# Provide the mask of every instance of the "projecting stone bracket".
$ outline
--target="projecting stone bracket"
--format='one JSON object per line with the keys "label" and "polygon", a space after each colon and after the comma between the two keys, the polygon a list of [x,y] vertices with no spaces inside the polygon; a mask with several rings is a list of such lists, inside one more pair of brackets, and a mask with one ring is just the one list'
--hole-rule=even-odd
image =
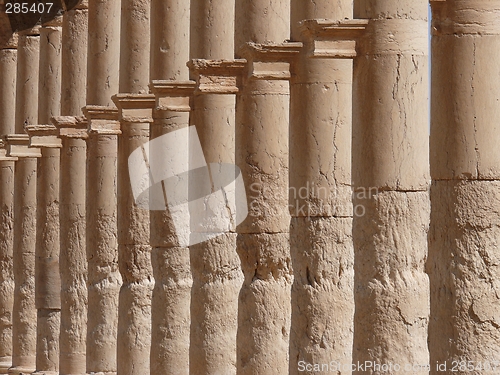
{"label": "projecting stone bracket", "polygon": [[127,123],[149,123],[153,122],[152,111],[156,103],[155,95],[151,94],[118,94],[111,97],[118,109],[118,116],[121,121]]}
{"label": "projecting stone bracket", "polygon": [[189,112],[191,109],[190,104],[190,100],[196,88],[196,82],[192,81],[162,80],[153,80],[150,86],[150,92],[155,95],[155,111]]}
{"label": "projecting stone bracket", "polygon": [[88,136],[87,128],[88,130],[88,124],[87,119],[83,116],[57,116],[50,119],[54,125],[58,130],[58,136],[62,138],[71,138],[86,139]]}
{"label": "projecting stone bracket", "polygon": [[7,148],[7,144],[4,140],[0,139],[0,162],[3,161],[16,161],[19,159],[16,157],[8,156],[7,154],[8,150]]}
{"label": "projecting stone bracket", "polygon": [[30,139],[29,147],[35,147],[58,148],[62,147],[62,142],[60,138],[58,138],[58,129],[53,125],[29,125],[25,127]]}
{"label": "projecting stone bracket", "polygon": [[87,106],[82,109],[88,121],[88,131],[91,135],[93,133],[105,135],[117,135],[121,134],[119,121],[118,116],[118,109],[114,107],[104,106]]}
{"label": "projecting stone bracket", "polygon": [[40,148],[34,147],[29,147],[29,142],[30,142],[28,134],[12,134],[4,136],[7,144],[7,155],[11,157],[19,157],[37,158],[42,156]]}
{"label": "projecting stone bracket", "polygon": [[305,52],[308,57],[315,58],[328,58],[351,59],[357,56],[356,47],[357,42],[363,35],[369,20],[359,19],[338,21],[326,19],[313,19],[311,20],[304,20],[299,23],[303,39]]}
{"label": "projecting stone bracket", "polygon": [[234,94],[238,93],[241,86],[242,75],[246,67],[246,59],[224,60],[216,60],[194,59],[187,63],[187,65],[194,76],[196,80],[196,87],[195,94]]}

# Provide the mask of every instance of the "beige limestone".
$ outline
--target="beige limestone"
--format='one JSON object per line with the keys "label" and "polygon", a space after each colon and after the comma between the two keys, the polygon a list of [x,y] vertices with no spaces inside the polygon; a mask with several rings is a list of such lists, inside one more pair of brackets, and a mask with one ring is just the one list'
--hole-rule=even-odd
{"label": "beige limestone", "polygon": [[14,186],[14,252],[13,269],[15,282],[12,332],[13,342],[12,366],[9,370],[9,374],[31,373],[35,371],[36,341],[37,334],[36,329],[37,314],[35,302],[35,255],[36,233],[36,192],[37,158],[41,156],[40,149],[34,148],[28,148],[29,136],[25,134],[6,135],[9,156],[19,158],[15,165]]}
{"label": "beige limestone", "polygon": [[87,1],[81,1],[77,7],[65,12],[63,16],[62,37],[62,68],[61,79],[62,83],[61,96],[61,115],[66,116],[76,116],[82,114],[82,109],[86,103],[87,68],[88,12],[88,6]]}
{"label": "beige limestone", "polygon": [[[206,59],[190,61],[191,75],[197,77],[197,89],[193,99],[193,109],[190,121],[191,125],[195,125],[207,163],[220,163],[235,164],[235,97],[233,89],[236,76],[241,77],[242,67],[238,70],[238,63],[233,61],[234,53],[234,34],[235,2],[231,0],[219,1],[193,0],[191,4],[191,32],[190,55],[191,59]],[[193,280],[191,314],[190,374],[236,374],[236,346],[238,306],[238,293],[243,280],[239,259],[236,250],[236,233],[228,233],[190,247]],[[190,186],[190,194],[196,195],[197,186]],[[208,80],[210,88],[199,90],[200,86],[204,86]]]}
{"label": "beige limestone", "polygon": [[155,96],[148,94],[118,94],[112,98],[119,110],[121,133],[118,142],[118,262],[123,282],[120,292],[118,324],[118,337],[117,370],[120,375],[150,374],[151,318],[151,301],[154,282],[151,261],[150,230],[149,210],[136,205],[132,192],[129,173],[134,173],[129,169],[128,158],[132,152],[149,141],[149,125],[152,121],[152,109],[155,104]]}
{"label": "beige limestone", "polygon": [[86,361],[87,373],[103,373],[107,375],[115,375],[117,370],[116,357],[117,353],[118,300],[122,279],[118,266],[117,213],[117,150],[118,134],[120,134],[117,110],[106,106],[88,106],[83,110],[88,121],[87,160],[86,215],[87,219],[86,242],[88,269],[88,307]]}
{"label": "beige limestone", "polygon": [[[487,362],[496,361],[500,350],[498,331],[498,309],[499,299],[496,255],[498,251],[498,200],[499,176],[498,127],[500,94],[497,83],[500,71],[496,63],[500,38],[498,19],[500,15],[500,1],[432,1],[432,55],[431,154],[431,194],[432,206],[429,239],[429,252],[428,271],[431,283],[431,318],[429,326],[429,345],[431,361],[447,362],[449,368],[454,361]],[[456,374],[494,373],[494,369],[480,371],[476,365],[473,371],[462,366],[457,368]]]}
{"label": "beige limestone", "polygon": [[[6,144],[2,141],[0,144],[0,208],[1,206],[0,217],[0,262],[2,271],[0,278],[0,374],[7,374],[9,369],[12,365],[12,323],[14,288],[13,259],[14,241],[13,231],[14,225],[14,168],[17,158],[7,156],[6,151]],[[11,126],[13,129],[13,120]]]}
{"label": "beige limestone", "polygon": [[87,66],[87,105],[112,106],[111,96],[118,92],[119,78],[120,34],[120,13],[121,0],[109,0],[105,1],[95,0],[89,0],[88,5],[88,35]]}
{"label": "beige limestone", "polygon": [[37,159],[37,188],[35,270],[35,302],[37,309],[37,356],[36,365],[37,373],[57,373],[59,360],[59,332],[61,300],[60,296],[61,286],[59,271],[59,168],[61,140],[57,138],[57,128],[52,125],[27,125],[26,129],[30,137],[30,147],[39,147],[41,151],[41,157]]}
{"label": "beige limestone", "polygon": [[[0,283],[0,372],[5,374],[12,364],[12,318],[14,287],[13,262],[13,237],[14,215],[14,166],[16,158],[6,156],[6,144],[2,142],[0,149],[0,196],[1,218],[0,225],[1,229],[0,248],[1,267],[2,271]],[[16,74],[17,62],[17,36],[0,46],[0,136],[14,133],[15,129]]]}
{"label": "beige limestone", "polygon": [[[237,348],[237,374],[287,374],[289,361],[288,343],[290,334],[292,273],[289,240],[290,216],[288,212],[288,143],[290,63],[299,52],[302,45],[298,43],[263,45],[248,43],[239,53],[248,60],[242,91],[237,95],[236,110],[236,164],[240,167],[248,191],[249,215],[237,228],[237,249],[244,275],[244,281],[239,298]],[[288,11],[288,7],[283,5],[282,12]]]}
{"label": "beige limestone", "polygon": [[[356,39],[364,29],[362,20],[352,20],[353,10],[351,1],[332,2],[328,1],[299,1],[292,1],[291,25],[292,39],[304,42],[301,54],[295,62],[291,83],[290,150],[290,174],[289,207],[292,218],[290,229],[290,242],[294,279],[292,290],[292,311],[289,374],[299,374],[299,361],[310,363],[339,363],[344,366],[352,363],[353,320],[354,312],[354,252],[352,238],[351,150],[352,126],[352,62],[350,58],[356,55],[355,47]],[[338,374],[351,374],[350,367],[341,367]]]}
{"label": "beige limestone", "polygon": [[87,121],[82,117],[67,116],[54,118],[53,123],[58,129],[62,144],[60,159],[60,198],[59,202],[60,228],[60,255],[59,259],[61,284],[61,311],[59,373],[63,375],[84,375],[86,370],[86,349],[87,297],[87,262],[85,242],[86,222],[85,190]]}
{"label": "beige limestone", "polygon": [[[189,375],[190,322],[191,318],[190,310],[192,279],[190,267],[190,255],[189,248],[179,246],[179,242],[172,219],[168,210],[161,211],[151,211],[150,243],[152,248],[152,261],[155,283],[152,298],[152,328],[151,363],[151,374],[166,375],[173,373],[181,375]],[[153,113],[154,121],[151,126],[150,137],[152,139],[185,127],[189,125],[190,98],[195,88],[195,82],[187,81],[161,81],[153,80],[151,86],[151,90],[155,95],[156,101]],[[165,72],[176,76],[175,71]]]}
{"label": "beige limestone", "polygon": [[[353,182],[355,191],[353,231],[355,283],[355,304],[353,362],[371,361],[382,364],[392,363],[401,365],[428,364],[427,332],[429,316],[429,281],[424,269],[427,252],[427,233],[429,217],[428,100],[428,58],[427,1],[380,1],[360,0],[354,2],[354,17],[368,19],[365,33],[357,45],[357,56],[354,61],[353,100]],[[425,366],[412,373],[421,374],[430,372]],[[369,369],[365,373],[380,374],[381,370]]]}

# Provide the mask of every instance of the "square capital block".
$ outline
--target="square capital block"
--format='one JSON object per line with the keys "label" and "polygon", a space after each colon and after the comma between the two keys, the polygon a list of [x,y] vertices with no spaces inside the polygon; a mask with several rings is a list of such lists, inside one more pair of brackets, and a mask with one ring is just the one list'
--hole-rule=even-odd
{"label": "square capital block", "polygon": [[117,107],[101,106],[87,106],[82,109],[88,121],[88,132],[100,135],[117,135],[121,134],[119,121],[118,117],[119,113]]}
{"label": "square capital block", "polygon": [[153,120],[152,115],[152,111],[156,104],[155,95],[151,94],[118,94],[111,97],[117,107],[120,121],[131,123],[151,123]]}
{"label": "square capital block", "polygon": [[193,59],[186,64],[194,76],[197,84],[195,94],[234,94],[238,93],[241,86],[241,80],[248,61],[244,59],[224,60]]}
{"label": "square capital block", "polygon": [[29,136],[30,140],[29,147],[37,147],[58,148],[62,147],[62,143],[60,138],[58,138],[58,129],[53,125],[27,125],[26,130]]}
{"label": "square capital block", "polygon": [[357,56],[356,49],[357,40],[362,37],[368,23],[368,20],[359,19],[338,21],[326,19],[314,19],[312,20],[304,20],[299,23],[299,28],[303,38],[305,50],[308,57],[315,58],[338,58],[351,59]]}
{"label": "square capital block", "polygon": [[28,134],[11,134],[5,136],[5,140],[7,144],[7,155],[11,157],[15,157],[20,158],[24,157],[31,158],[37,158],[42,156],[40,148],[33,147],[29,147],[30,138]]}
{"label": "square capital block", "polygon": [[7,143],[4,140],[0,139],[0,162],[5,161],[17,161],[18,159],[17,157],[13,157],[8,155]]}
{"label": "square capital block", "polygon": [[53,124],[58,130],[58,136],[62,138],[72,138],[87,139],[88,135],[87,128],[88,130],[88,123],[87,119],[83,116],[56,116],[51,119]]}
{"label": "square capital block", "polygon": [[181,112],[191,112],[190,101],[196,87],[196,82],[192,81],[162,80],[153,80],[150,86],[150,92],[155,95],[156,104],[155,105],[155,110]]}

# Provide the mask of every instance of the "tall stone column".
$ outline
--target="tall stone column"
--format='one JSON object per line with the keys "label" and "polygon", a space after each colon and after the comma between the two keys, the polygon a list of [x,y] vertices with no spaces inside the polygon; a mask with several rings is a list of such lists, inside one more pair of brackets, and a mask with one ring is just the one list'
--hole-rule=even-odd
{"label": "tall stone column", "polygon": [[[344,1],[340,4],[329,1],[318,2],[297,0],[292,3],[292,19],[298,21],[292,25],[292,39],[303,41],[304,46],[293,70],[291,85],[290,146],[290,180],[289,203],[291,216],[290,241],[294,280],[292,291],[292,314],[290,356],[290,374],[298,374],[300,360],[309,363],[334,363],[339,374],[351,374],[354,307],[354,253],[352,235],[351,154],[352,122],[352,59],[355,55],[355,39],[365,26],[362,20],[352,20],[352,2]],[[299,24],[300,16],[307,20]],[[332,315],[332,305],[335,309]]]}
{"label": "tall stone column", "polygon": [[39,51],[40,38],[39,27],[19,32],[16,86],[15,123],[15,132],[19,134],[6,137],[9,147],[9,155],[21,158],[16,162],[14,182],[14,215],[15,219],[14,230],[14,257],[13,266],[15,283],[12,333],[13,337],[13,350],[11,374],[18,374],[22,372],[31,372],[35,371],[36,336],[35,277],[36,208],[36,172],[37,158],[40,154],[40,150],[34,149],[28,150],[29,138],[24,132],[24,126],[28,124],[36,124],[38,119],[38,93]]}
{"label": "tall stone column", "polygon": [[60,256],[59,260],[61,284],[61,312],[59,372],[62,375],[84,375],[86,370],[86,334],[87,312],[87,262],[85,242],[86,222],[85,190],[86,186],[86,156],[87,122],[83,117],[66,116],[53,118],[53,124],[57,127],[62,143],[60,158],[60,191],[59,206],[60,228]]}
{"label": "tall stone column", "polygon": [[133,151],[141,147],[149,141],[149,126],[152,121],[152,109],[155,103],[154,95],[144,94],[119,94],[113,98],[119,110],[121,133],[118,142],[118,256],[119,268],[123,281],[120,292],[118,326],[118,343],[117,364],[118,374],[150,374],[151,320],[151,301],[154,284],[151,259],[149,208],[136,205],[131,187],[132,179],[141,172],[133,169],[129,162],[129,158]]}
{"label": "tall stone column", "polygon": [[14,298],[13,250],[14,246],[14,168],[16,157],[7,156],[6,144],[2,140],[0,143],[0,212],[1,216],[0,223],[0,252],[2,272],[0,278],[0,315],[1,319],[0,328],[0,374],[7,374],[9,369],[12,365],[12,318]]}
{"label": "tall stone column", "polygon": [[[86,104],[87,77],[88,27],[88,1],[83,0],[74,8],[65,12],[63,16],[62,37],[62,70],[61,75],[62,79],[61,100],[61,115],[66,116],[80,116],[82,113],[82,109]],[[62,316],[65,313],[61,311]]]}
{"label": "tall stone column", "polygon": [[289,237],[290,216],[288,210],[288,148],[289,94],[290,62],[300,51],[301,42],[276,45],[261,45],[249,44],[240,52],[248,61],[248,70],[245,74],[241,93],[237,96],[236,119],[236,164],[241,168],[248,194],[249,214],[246,220],[238,226],[237,248],[244,275],[244,281],[239,297],[237,348],[237,374],[287,374],[289,359],[288,353],[291,312],[291,287],[293,279],[290,256]]}
{"label": "tall stone column", "polygon": [[13,317],[13,345],[12,366],[9,370],[9,374],[18,375],[24,373],[31,373],[35,371],[36,340],[36,326],[37,316],[35,302],[35,254],[36,232],[36,200],[37,158],[41,156],[40,149],[34,148],[29,148],[29,136],[25,134],[6,135],[8,146],[8,156],[13,157],[19,157],[15,167],[14,186],[14,257],[13,266],[15,283]]}
{"label": "tall stone column", "polygon": [[[12,320],[14,288],[13,261],[13,237],[14,215],[14,162],[18,159],[7,156],[6,144],[2,143],[0,150],[0,229],[0,256],[2,260],[2,272],[0,278],[0,374],[6,374],[8,369],[12,366]],[[16,72],[17,64],[17,33],[0,47],[0,136],[15,133]]]}
{"label": "tall stone column", "polygon": [[[447,362],[448,370],[457,361],[457,374],[498,372],[500,345],[499,319],[500,291],[498,282],[500,271],[497,261],[500,222],[498,216],[500,205],[500,159],[498,126],[500,118],[499,57],[500,35],[500,0],[490,1],[432,1],[432,90],[431,113],[431,174],[432,178],[431,197],[432,203],[428,269],[431,283],[431,319],[429,327],[429,346],[432,364]],[[438,374],[437,369],[433,366],[431,373]],[[471,363],[475,368],[471,372]]]}
{"label": "tall stone column", "polygon": [[[166,375],[173,373],[184,375],[189,375],[190,308],[192,277],[191,279],[189,248],[180,245],[170,213],[166,209],[150,212],[151,225],[150,229],[153,271],[155,282],[152,298],[152,321],[151,374]],[[150,135],[151,140],[189,126],[190,98],[194,90],[195,82],[189,82],[189,71],[186,64],[189,59],[190,0],[151,0],[151,92],[155,94],[156,102],[153,114],[154,122],[151,126]],[[166,168],[167,164],[157,159],[158,168]],[[187,145],[180,146],[183,151]]]}
{"label": "tall stone column", "polygon": [[[190,54],[191,59],[196,59],[191,66],[191,76],[199,79],[199,83],[193,99],[193,110],[190,121],[196,128],[207,163],[235,164],[235,93],[238,89],[234,77],[241,74],[237,67],[242,63],[234,62],[234,32],[235,2],[231,0],[215,1],[191,0],[191,31]],[[191,340],[190,351],[191,365],[190,370],[191,374],[216,374],[221,372],[228,374],[236,374],[236,346],[238,299],[239,290],[243,280],[236,248],[236,232],[230,232],[191,246],[190,250],[193,279],[191,310]],[[203,187],[191,186],[190,195],[197,195],[194,189]],[[212,79],[214,84],[208,86],[203,83]]]}
{"label": "tall stone column", "polygon": [[[427,2],[423,0],[409,2],[356,0],[354,4],[354,18],[368,19],[367,28],[357,47],[358,55],[354,61],[353,111],[353,165],[354,207],[353,236],[354,242],[355,310],[353,359],[354,363],[368,361],[380,364],[423,365],[413,371],[414,375],[428,373],[429,356],[427,346],[427,331],[429,315],[429,281],[424,269],[427,253],[427,237],[430,207],[429,197],[428,122],[428,45]],[[378,374],[382,370],[367,369],[365,373]]]}
{"label": "tall stone column", "polygon": [[41,156],[38,160],[37,167],[37,203],[35,265],[35,299],[37,310],[37,352],[36,367],[37,373],[46,374],[57,374],[59,361],[59,337],[61,298],[61,285],[59,272],[59,169],[61,140],[57,136],[57,128],[52,125],[28,125],[26,129],[30,137],[30,147],[38,147],[41,151]]}
{"label": "tall stone column", "polygon": [[[174,219],[169,210],[165,209],[151,211],[151,233],[152,263],[155,282],[152,299],[152,321],[151,374],[166,375],[173,373],[181,375],[189,375],[190,316],[190,306],[192,281],[189,248],[180,241],[175,226]],[[155,95],[156,101],[153,114],[154,118],[150,135],[152,140],[177,130],[183,129],[189,125],[190,99],[194,90],[195,83],[188,81],[152,81],[151,90]],[[154,163],[156,169],[161,170],[168,167],[161,155],[152,154],[148,156],[150,165]],[[178,145],[180,151],[187,156],[188,144],[184,143]],[[163,194],[167,194],[165,182],[156,181],[157,186],[161,187]],[[189,227],[189,221],[185,224]]]}
{"label": "tall stone column", "polygon": [[88,268],[88,304],[87,339],[87,373],[103,373],[107,375],[116,375],[117,369],[117,343],[118,305],[119,293],[122,281],[118,266],[117,217],[117,144],[120,131],[117,108],[104,106],[86,106],[83,112],[88,120],[87,159],[86,196],[87,218],[86,241]]}
{"label": "tall stone column", "polygon": [[42,157],[38,159],[37,198],[37,220],[35,262],[35,295],[37,311],[37,336],[36,367],[37,373],[49,374],[58,372],[59,358],[59,337],[61,301],[60,296],[59,253],[59,172],[60,151],[61,143],[56,134],[57,129],[51,124],[51,118],[60,114],[61,92],[61,80],[62,16],[53,19],[43,23],[40,29],[40,46],[38,106],[38,124],[44,125],[28,125],[26,129],[30,136],[30,147],[41,147]]}

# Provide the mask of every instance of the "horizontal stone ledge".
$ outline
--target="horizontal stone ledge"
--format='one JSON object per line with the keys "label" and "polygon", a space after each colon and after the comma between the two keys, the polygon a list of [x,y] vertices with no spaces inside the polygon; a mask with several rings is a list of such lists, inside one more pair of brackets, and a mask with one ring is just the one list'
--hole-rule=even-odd
{"label": "horizontal stone ledge", "polygon": [[60,138],[58,138],[59,132],[56,126],[52,125],[27,125],[26,130],[30,138],[29,147],[35,147],[58,148],[62,147],[62,143]]}
{"label": "horizontal stone ledge", "polygon": [[[190,104],[190,100],[196,88],[196,82],[192,81],[164,80],[153,80],[149,85],[151,93],[155,95],[156,100],[155,111],[190,112],[191,109]],[[157,117],[154,113],[155,119]]]}
{"label": "horizontal stone ledge", "polygon": [[51,119],[52,123],[55,125],[58,130],[58,136],[62,138],[73,138],[84,139],[88,138],[88,123],[86,118],[82,116],[56,116]]}
{"label": "horizontal stone ledge", "polygon": [[233,94],[238,93],[244,71],[247,65],[246,59],[224,60],[193,59],[186,64],[195,77],[197,86],[194,94]]}
{"label": "horizontal stone ledge", "polygon": [[118,109],[114,107],[104,106],[95,106],[87,106],[83,108],[83,111],[88,120],[88,131],[91,135],[93,133],[105,135],[117,135],[121,134],[120,128],[120,124],[118,120]]}
{"label": "horizontal stone ledge", "polygon": [[4,136],[7,144],[7,155],[11,157],[16,157],[20,158],[25,157],[37,158],[42,156],[40,148],[29,147],[29,138],[28,134],[12,134]]}
{"label": "horizontal stone ledge", "polygon": [[151,94],[125,94],[118,94],[111,97],[118,109],[118,114],[120,121],[131,123],[149,123],[153,121],[152,110],[155,107],[156,103],[155,95]]}

